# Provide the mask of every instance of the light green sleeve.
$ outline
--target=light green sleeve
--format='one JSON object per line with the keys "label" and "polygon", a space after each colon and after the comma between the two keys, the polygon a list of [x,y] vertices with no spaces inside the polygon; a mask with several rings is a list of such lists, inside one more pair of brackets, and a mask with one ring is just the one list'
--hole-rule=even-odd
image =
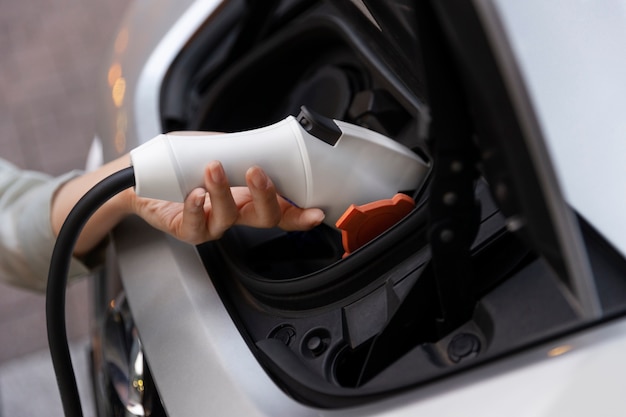
{"label": "light green sleeve", "polygon": [[[55,237],[52,231],[50,216],[51,200],[59,186],[75,176],[80,175],[80,171],[74,171],[55,178],[38,172],[21,170],[4,160],[0,159],[0,280],[18,286],[38,291],[45,291],[50,261],[55,242]],[[69,273],[71,279],[88,273],[89,269],[81,262],[74,258]]]}

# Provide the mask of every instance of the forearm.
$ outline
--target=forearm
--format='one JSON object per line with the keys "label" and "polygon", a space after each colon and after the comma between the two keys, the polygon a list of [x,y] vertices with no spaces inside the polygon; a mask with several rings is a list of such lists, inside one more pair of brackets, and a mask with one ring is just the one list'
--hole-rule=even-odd
{"label": "forearm", "polygon": [[[59,188],[53,197],[51,209],[51,222],[53,233],[57,236],[69,213],[83,195],[104,178],[130,165],[129,155],[125,155],[93,171],[84,174],[69,181]],[[132,213],[134,193],[133,189],[127,189],[113,197],[102,205],[87,222],[77,241],[74,252],[78,256],[85,254],[98,245],[117,224],[126,216]]]}

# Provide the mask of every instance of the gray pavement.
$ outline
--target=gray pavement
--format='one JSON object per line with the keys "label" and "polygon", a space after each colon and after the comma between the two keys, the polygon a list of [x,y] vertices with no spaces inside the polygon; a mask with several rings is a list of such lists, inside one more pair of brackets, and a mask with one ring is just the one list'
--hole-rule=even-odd
{"label": "gray pavement", "polygon": [[[94,130],[95,110],[94,92],[96,80],[105,75],[101,53],[109,45],[129,0],[0,0],[0,128],[0,156],[23,168],[38,170],[56,175],[71,169],[83,167]],[[35,415],[62,415],[47,350],[43,296],[0,284],[0,417],[15,417]],[[88,312],[87,281],[71,286],[67,294],[68,316],[68,332],[77,345],[84,347],[88,331]],[[78,356],[84,355],[84,349],[78,348]]]}

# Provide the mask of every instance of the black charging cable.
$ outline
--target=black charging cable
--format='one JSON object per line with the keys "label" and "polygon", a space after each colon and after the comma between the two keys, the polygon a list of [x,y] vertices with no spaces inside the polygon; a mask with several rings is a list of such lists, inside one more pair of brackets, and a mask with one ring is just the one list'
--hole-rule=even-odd
{"label": "black charging cable", "polygon": [[70,355],[66,328],[65,305],[65,295],[70,264],[78,237],[86,223],[99,207],[115,195],[122,191],[135,185],[134,169],[130,167],[119,171],[102,180],[86,193],[77,203],[67,217],[59,233],[52,255],[48,277],[46,297],[46,315],[48,340],[50,352],[64,411],[65,417],[82,417],[83,415],[75,374]]}

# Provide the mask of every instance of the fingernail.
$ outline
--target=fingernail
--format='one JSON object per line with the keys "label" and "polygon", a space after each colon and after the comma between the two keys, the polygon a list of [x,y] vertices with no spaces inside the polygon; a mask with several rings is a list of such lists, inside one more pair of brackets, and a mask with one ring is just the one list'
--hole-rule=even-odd
{"label": "fingernail", "polygon": [[196,207],[201,207],[204,205],[206,194],[206,192],[201,190],[197,192],[194,199],[194,203]]}
{"label": "fingernail", "polygon": [[225,173],[221,164],[217,162],[215,162],[211,164],[210,171],[211,178],[214,183],[220,184],[224,182],[225,178]]}
{"label": "fingernail", "polygon": [[325,214],[322,210],[318,209],[313,209],[309,210],[309,216],[312,223],[317,225],[322,223],[325,217]]}
{"label": "fingernail", "polygon": [[267,175],[260,169],[256,169],[253,176],[252,177],[252,182],[254,186],[258,189],[264,190],[268,188],[269,184],[269,179]]}

